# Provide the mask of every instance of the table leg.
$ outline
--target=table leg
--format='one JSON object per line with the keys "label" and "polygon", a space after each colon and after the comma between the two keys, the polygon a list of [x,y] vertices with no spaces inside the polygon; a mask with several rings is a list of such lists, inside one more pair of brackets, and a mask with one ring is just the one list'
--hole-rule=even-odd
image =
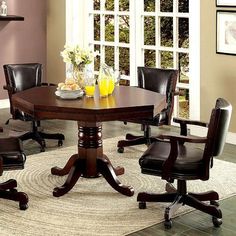
{"label": "table leg", "polygon": [[55,167],[51,168],[51,174],[61,176],[67,175],[77,159],[78,159],[78,154],[73,154],[75,155],[72,155],[66,164],[63,168],[57,167]]}
{"label": "table leg", "polygon": [[66,164],[64,168],[53,167],[50,173],[61,176],[69,173],[65,183],[60,187],[56,187],[53,192],[53,195],[57,197],[61,196],[71,190],[81,175],[84,177],[98,177],[101,173],[110,185],[117,191],[124,195],[128,196],[132,196],[134,193],[134,189],[129,186],[125,186],[121,184],[116,175],[120,175],[124,173],[124,168],[120,167],[114,168],[111,163],[109,159],[106,155],[103,155],[102,136],[102,128],[101,123],[97,123],[78,122],[78,135],[79,139],[78,144],[78,153],[71,156],[69,160]]}
{"label": "table leg", "polygon": [[104,177],[111,186],[113,188],[117,191],[124,195],[128,196],[132,196],[134,195],[134,191],[133,187],[129,186],[122,185],[118,179],[113,167],[109,161],[107,159],[103,158],[97,158],[97,164],[98,170]]}
{"label": "table leg", "polygon": [[58,197],[62,196],[72,189],[73,188],[75,184],[78,180],[82,173],[85,165],[85,160],[83,159],[77,159],[74,163],[69,172],[69,174],[67,178],[65,183],[60,187],[58,187],[54,188],[53,195],[53,196]]}

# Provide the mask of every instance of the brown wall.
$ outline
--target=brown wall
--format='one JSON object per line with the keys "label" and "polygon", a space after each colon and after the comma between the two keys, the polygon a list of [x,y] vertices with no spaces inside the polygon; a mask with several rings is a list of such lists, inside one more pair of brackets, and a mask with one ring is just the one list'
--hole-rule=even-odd
{"label": "brown wall", "polygon": [[[38,62],[43,64],[46,69],[46,0],[8,0],[7,2],[9,15],[19,15],[24,17],[26,19],[23,21],[10,21],[8,22],[0,21],[0,43],[1,47],[0,52],[0,99],[4,99],[8,97],[6,91],[3,90],[2,87],[5,83],[5,79],[2,66],[3,64],[14,63],[19,63]],[[45,70],[44,73],[46,75]]]}
{"label": "brown wall", "polygon": [[64,47],[66,40],[66,11],[65,0],[57,0],[55,5],[55,0],[47,0],[47,78],[49,82],[56,84],[65,80],[65,64],[62,59],[60,55],[60,51],[62,51]]}
{"label": "brown wall", "polygon": [[[233,107],[233,110],[230,127],[230,132],[236,133],[236,56],[226,55],[220,54],[216,54],[216,9],[228,9],[226,8],[216,8],[215,4],[215,0],[201,0],[201,57],[201,75],[201,119],[208,120],[212,106],[214,106],[215,101],[217,97],[222,97],[230,101]],[[236,10],[236,8],[232,9]]]}

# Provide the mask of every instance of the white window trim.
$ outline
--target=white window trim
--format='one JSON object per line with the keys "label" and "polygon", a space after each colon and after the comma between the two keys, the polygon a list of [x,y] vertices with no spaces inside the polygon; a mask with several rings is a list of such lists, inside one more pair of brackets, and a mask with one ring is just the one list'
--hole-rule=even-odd
{"label": "white window trim", "polygon": [[193,119],[200,120],[200,1],[192,0],[189,1],[190,6],[189,6],[191,17],[190,16],[189,27],[189,34],[193,37],[190,37],[190,59],[191,57],[189,68],[190,66],[190,77],[192,78],[189,90],[190,90],[189,95],[190,93],[190,119]]}

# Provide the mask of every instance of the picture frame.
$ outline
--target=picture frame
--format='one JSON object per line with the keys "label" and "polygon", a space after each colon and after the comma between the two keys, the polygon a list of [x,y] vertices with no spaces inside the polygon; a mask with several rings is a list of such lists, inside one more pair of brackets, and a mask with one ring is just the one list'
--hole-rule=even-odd
{"label": "picture frame", "polygon": [[236,0],[216,0],[216,6],[219,7],[236,7]]}
{"label": "picture frame", "polygon": [[236,55],[236,11],[229,11],[217,10],[216,13],[216,53],[223,54]]}

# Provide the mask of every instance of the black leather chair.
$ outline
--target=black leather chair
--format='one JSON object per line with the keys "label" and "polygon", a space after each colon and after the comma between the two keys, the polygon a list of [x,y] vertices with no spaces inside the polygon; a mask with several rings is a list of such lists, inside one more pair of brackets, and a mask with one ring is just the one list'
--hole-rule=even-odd
{"label": "black leather chair", "polygon": [[[173,202],[170,206],[166,208],[164,216],[166,228],[171,228],[172,224],[171,218],[176,210],[183,205],[188,205],[201,211],[211,215],[214,226],[219,227],[222,223],[222,214],[217,201],[220,197],[216,191],[210,191],[203,193],[195,193],[187,192],[187,180],[194,180],[198,179],[205,181],[209,179],[210,168],[213,167],[213,158],[221,154],[224,146],[225,140],[229,125],[231,115],[232,107],[226,100],[220,98],[217,99],[215,107],[212,111],[209,124],[202,122],[178,119],[174,119],[174,121],[179,123],[181,128],[181,135],[162,135],[158,138],[162,141],[157,141],[151,144],[142,156],[139,161],[141,168],[141,172],[145,174],[161,176],[161,178],[167,181],[166,189],[167,193],[157,194],[153,194],[144,192],[138,193],[137,200],[139,203],[139,208],[143,209],[146,208],[146,202]],[[187,124],[205,126],[203,127],[208,127],[208,132],[206,137],[187,136]],[[177,182],[177,189],[173,188],[172,184],[176,178]],[[204,149],[199,148],[199,144],[203,145]],[[210,204],[206,204],[205,201],[210,201]]]}
{"label": "black leather chair", "polygon": [[151,127],[149,126],[154,126],[169,125],[171,121],[174,103],[174,95],[177,95],[176,89],[176,85],[178,77],[178,70],[170,69],[165,69],[142,67],[138,67],[138,87],[160,93],[166,95],[166,100],[167,106],[161,112],[151,119],[132,120],[128,120],[125,122],[129,122],[141,124],[141,129],[145,134],[141,136],[135,136],[131,134],[126,134],[126,140],[120,140],[117,145],[119,154],[124,152],[124,147],[142,144],[146,144],[148,145],[152,142],[151,131]]}
{"label": "black leather chair", "polygon": [[[23,141],[28,139],[32,139],[39,143],[41,148],[41,151],[45,151],[46,144],[44,139],[54,139],[58,140],[58,146],[62,145],[65,138],[63,134],[58,133],[54,134],[49,134],[42,132],[38,131],[38,127],[40,126],[40,121],[36,121],[29,115],[13,107],[12,103],[11,98],[13,94],[33,87],[40,86],[47,86],[52,84],[41,83],[42,71],[42,65],[38,63],[28,63],[24,64],[8,64],[3,66],[5,75],[6,83],[4,87],[8,92],[10,103],[10,112],[12,115],[12,119],[18,119],[24,121],[28,121],[32,122],[32,130],[18,137]],[[9,119],[6,123],[7,124],[9,123]]]}
{"label": "black leather chair", "polygon": [[[8,170],[23,169],[26,158],[22,148],[22,144],[20,140],[16,138],[0,138],[0,176],[2,175],[3,171],[4,170]],[[8,199],[11,200],[19,202],[19,206],[21,210],[26,210],[28,207],[28,197],[26,193],[22,192],[18,192],[16,188],[17,187],[17,183],[15,179],[11,179],[3,183],[0,183],[0,198]],[[1,127],[0,130],[2,131]]]}

